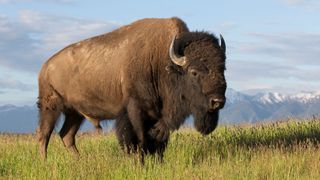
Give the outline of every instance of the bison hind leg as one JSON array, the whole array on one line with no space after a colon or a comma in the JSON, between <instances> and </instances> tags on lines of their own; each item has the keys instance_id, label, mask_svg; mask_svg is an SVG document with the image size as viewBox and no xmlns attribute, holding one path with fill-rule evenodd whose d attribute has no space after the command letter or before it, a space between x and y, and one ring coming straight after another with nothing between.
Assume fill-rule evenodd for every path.
<instances>
[{"instance_id":1,"label":"bison hind leg","mask_svg":"<svg viewBox=\"0 0 320 180\"><path fill-rule=\"evenodd\" d=\"M75 136L79 129L84 119L84 117L73 109L68 109L64 112L65 116L65 120L63 125L59 133L60 136L66 148L72 152L73 154L78 155L79 153L75 143Z\"/></svg>"},{"instance_id":2,"label":"bison hind leg","mask_svg":"<svg viewBox=\"0 0 320 180\"><path fill-rule=\"evenodd\" d=\"M47 149L51 134L59 117L60 116L63 105L60 97L53 91L46 91L43 96L39 97L38 105L39 111L39 119L37 131L38 141L39 139L39 145L40 155L42 159L46 159L47 155Z\"/></svg>"}]
</instances>

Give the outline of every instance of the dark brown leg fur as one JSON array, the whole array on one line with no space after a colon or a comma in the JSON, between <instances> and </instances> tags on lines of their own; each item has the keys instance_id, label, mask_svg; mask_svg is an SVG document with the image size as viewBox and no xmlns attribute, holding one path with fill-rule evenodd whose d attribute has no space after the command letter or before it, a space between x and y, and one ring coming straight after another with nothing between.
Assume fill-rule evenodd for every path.
<instances>
[{"instance_id":1,"label":"dark brown leg fur","mask_svg":"<svg viewBox=\"0 0 320 180\"><path fill-rule=\"evenodd\" d=\"M145 154L147 151L146 146L146 142L144 128L144 114L145 114L139 106L139 105L135 99L130 99L128 104L127 107L128 116L130 121L133 128L133 130L138 139L139 143L138 144L138 152L140 156L141 163L144 164L144 158Z\"/></svg>"},{"instance_id":2,"label":"dark brown leg fur","mask_svg":"<svg viewBox=\"0 0 320 180\"><path fill-rule=\"evenodd\" d=\"M79 154L75 143L75 136L81 125L84 119L84 117L75 111L73 110L67 110L65 113L65 121L62 128L59 133L60 136L66 148L76 155L78 155Z\"/></svg>"},{"instance_id":3,"label":"dark brown leg fur","mask_svg":"<svg viewBox=\"0 0 320 180\"><path fill-rule=\"evenodd\" d=\"M128 154L133 153L135 153L137 150L138 143L138 139L134 131L130 121L126 110L123 110L116 119L115 126L117 138L119 142L119 143L123 150L127 151Z\"/></svg>"}]
</instances>

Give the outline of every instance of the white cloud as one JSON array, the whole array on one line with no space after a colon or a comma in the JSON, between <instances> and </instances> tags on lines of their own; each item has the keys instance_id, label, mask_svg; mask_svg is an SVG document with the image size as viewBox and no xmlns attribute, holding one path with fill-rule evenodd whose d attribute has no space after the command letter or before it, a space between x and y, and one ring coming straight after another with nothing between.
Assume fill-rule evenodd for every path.
<instances>
[{"instance_id":1,"label":"white cloud","mask_svg":"<svg viewBox=\"0 0 320 180\"><path fill-rule=\"evenodd\" d=\"M300 8L304 8L308 10L319 10L320 6L320 2L317 0L279 0L282 2L287 5Z\"/></svg>"},{"instance_id":2,"label":"white cloud","mask_svg":"<svg viewBox=\"0 0 320 180\"><path fill-rule=\"evenodd\" d=\"M229 52L231 52L231 59L228 59L227 64L227 77L232 87L240 89L272 89L275 91L284 91L286 88L288 92L300 90L320 90L320 84L319 74L320 70L320 34L304 33L294 33L273 33L275 34L253 33L248 34L247 42L231 42L230 45Z\"/></svg>"},{"instance_id":3,"label":"white cloud","mask_svg":"<svg viewBox=\"0 0 320 180\"><path fill-rule=\"evenodd\" d=\"M0 33L7 32L11 31L10 30L10 27L9 22L7 16L3 15L0 14Z\"/></svg>"},{"instance_id":4,"label":"white cloud","mask_svg":"<svg viewBox=\"0 0 320 180\"><path fill-rule=\"evenodd\" d=\"M113 23L87 20L70 17L60 16L56 16L48 14L30 11L22 11L18 19L11 19L7 16L0 14L0 95L0 100L7 103L15 101L19 102L30 101L35 101L37 89L36 81L38 72L42 64L57 51L71 43L76 42L82 39L107 32L108 32L120 25Z\"/></svg>"},{"instance_id":5,"label":"white cloud","mask_svg":"<svg viewBox=\"0 0 320 180\"><path fill-rule=\"evenodd\" d=\"M12 89L16 90L27 91L35 91L36 87L35 85L22 82L19 80L12 78L8 78L8 77L6 78L1 78L0 81L0 87L2 87L2 91L4 89L8 90L12 90Z\"/></svg>"},{"instance_id":6,"label":"white cloud","mask_svg":"<svg viewBox=\"0 0 320 180\"><path fill-rule=\"evenodd\" d=\"M245 82L248 80L262 81L265 80L275 81L292 79L293 80L299 81L318 82L320 87L320 80L318 76L320 70L320 66L313 68L308 68L296 66L292 64L286 65L279 63L266 62L265 60L258 61L256 60L229 60L227 72L228 76L234 81Z\"/></svg>"},{"instance_id":7,"label":"white cloud","mask_svg":"<svg viewBox=\"0 0 320 180\"><path fill-rule=\"evenodd\" d=\"M237 43L234 47L234 51L238 53L252 55L269 58L269 62L272 61L277 61L277 63L284 64L288 66L292 65L296 66L300 66L313 65L320 66L320 61L318 60L320 56L320 34L302 33L278 33L272 34L254 33L249 34L251 40L253 38L256 40L253 42Z\"/></svg>"},{"instance_id":8,"label":"white cloud","mask_svg":"<svg viewBox=\"0 0 320 180\"><path fill-rule=\"evenodd\" d=\"M72 17L55 16L51 15L43 15L42 13L26 10L21 12L20 20L23 25L28 28L34 31L36 38L42 39L41 46L47 48L43 50L53 50L61 48L73 42L79 41L81 39L87 38L95 35L107 32L117 27L119 25L115 23L109 23L97 21L92 21L74 18Z\"/></svg>"},{"instance_id":9,"label":"white cloud","mask_svg":"<svg viewBox=\"0 0 320 180\"><path fill-rule=\"evenodd\" d=\"M5 16L0 16L0 65L11 68L25 71L38 72L41 64L55 52L71 43L96 35L110 31L118 26L118 24L98 21L93 21L75 18L71 17L57 16L42 13L26 10L22 11L18 20L12 20Z\"/></svg>"}]
</instances>

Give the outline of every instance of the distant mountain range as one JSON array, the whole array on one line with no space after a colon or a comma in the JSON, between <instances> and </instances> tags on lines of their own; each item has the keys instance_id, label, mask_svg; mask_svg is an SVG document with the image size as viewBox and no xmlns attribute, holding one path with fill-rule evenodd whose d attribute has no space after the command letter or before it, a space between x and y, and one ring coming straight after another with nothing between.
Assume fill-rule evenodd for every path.
<instances>
[{"instance_id":1,"label":"distant mountain range","mask_svg":"<svg viewBox=\"0 0 320 180\"><path fill-rule=\"evenodd\" d=\"M9 105L6 105L0 106L0 133L32 133L36 130L38 122L38 110L36 106L16 106L8 104ZM87 121L85 121L82 125L80 130L85 131L94 130L94 128L92 124L91 124ZM55 130L59 130L62 126L62 121L60 120L58 124L56 126ZM108 127L108 121L104 121L101 126L103 126L105 130L107 125Z\"/></svg>"},{"instance_id":2,"label":"distant mountain range","mask_svg":"<svg viewBox=\"0 0 320 180\"><path fill-rule=\"evenodd\" d=\"M318 117L320 114L320 92L303 92L289 95L272 92L264 93L258 93L254 95L248 95L244 93L236 91L232 89L228 89L226 93L227 99L226 105L220 114L220 123L227 124L254 123L264 121L272 121L284 119L289 117L306 118L311 118L314 116ZM36 106L24 106L4 105L0 107L0 132L26 133L35 132L38 120L38 114ZM93 130L93 126L86 120L80 129L84 131ZM109 129L111 125L110 121L106 121L101 124ZM189 118L185 123L191 123L193 119ZM56 130L61 127L61 123L58 123Z\"/></svg>"},{"instance_id":3,"label":"distant mountain range","mask_svg":"<svg viewBox=\"0 0 320 180\"><path fill-rule=\"evenodd\" d=\"M249 95L236 91L232 89L228 89L226 93L227 99L226 106L221 112L221 122L230 124L247 123L253 123L263 121L277 120L284 119L289 117L306 118L311 118L314 116L320 116L320 92L304 92L293 94L288 95L279 93L272 92L264 93L258 93L255 95Z\"/></svg>"},{"instance_id":4,"label":"distant mountain range","mask_svg":"<svg viewBox=\"0 0 320 180\"><path fill-rule=\"evenodd\" d=\"M19 133L34 132L35 128L37 124L37 119L38 115L36 109L36 107L30 106L22 106L6 105L2 105L4 106L0 106L0 132L10 132Z\"/></svg>"}]
</instances>

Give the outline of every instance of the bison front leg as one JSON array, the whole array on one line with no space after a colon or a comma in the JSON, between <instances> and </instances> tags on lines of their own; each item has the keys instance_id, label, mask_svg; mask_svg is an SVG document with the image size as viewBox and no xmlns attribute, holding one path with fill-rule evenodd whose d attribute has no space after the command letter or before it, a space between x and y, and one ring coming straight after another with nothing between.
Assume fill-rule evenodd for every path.
<instances>
[{"instance_id":1,"label":"bison front leg","mask_svg":"<svg viewBox=\"0 0 320 180\"><path fill-rule=\"evenodd\" d=\"M162 111L162 116L148 132L150 136L158 141L163 142L168 140L170 133L170 131L173 131L179 128L179 127L183 122L185 118L185 114L180 114L174 111L176 109L174 108L168 108L172 106L168 106L164 105L164 107Z\"/></svg>"},{"instance_id":2,"label":"bison front leg","mask_svg":"<svg viewBox=\"0 0 320 180\"><path fill-rule=\"evenodd\" d=\"M139 142L138 145L138 149L142 163L144 163L144 156L146 152L146 145L144 129L144 114L145 114L139 105L139 103L134 99L130 99L128 103L127 110L129 119L132 125L134 131L137 137Z\"/></svg>"},{"instance_id":3,"label":"bison front leg","mask_svg":"<svg viewBox=\"0 0 320 180\"><path fill-rule=\"evenodd\" d=\"M122 149L127 151L128 154L133 153L135 153L137 150L138 142L139 144L138 139L135 132L134 133L133 127L129 119L128 115L127 110L123 110L118 116L116 119L115 125L116 133L117 138Z\"/></svg>"},{"instance_id":4,"label":"bison front leg","mask_svg":"<svg viewBox=\"0 0 320 180\"><path fill-rule=\"evenodd\" d=\"M170 130L168 126L164 121L160 119L149 132L149 134L150 136L158 141L163 142L168 140L170 134Z\"/></svg>"}]
</instances>

